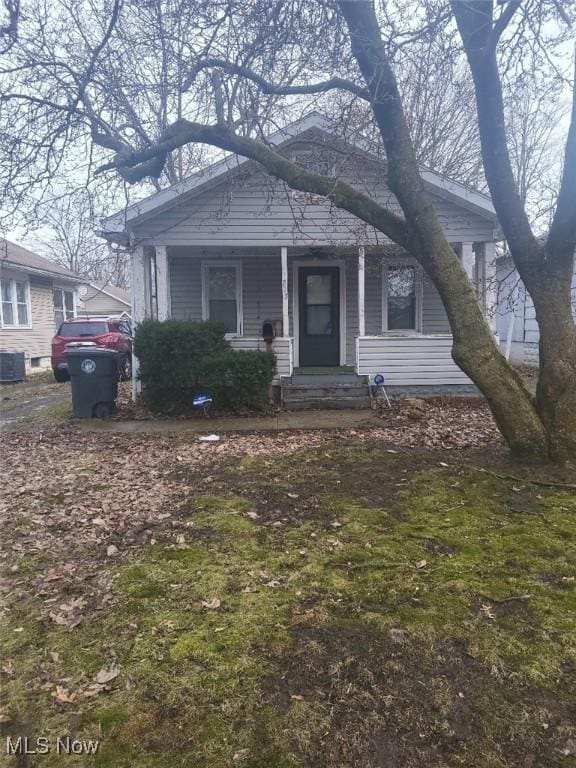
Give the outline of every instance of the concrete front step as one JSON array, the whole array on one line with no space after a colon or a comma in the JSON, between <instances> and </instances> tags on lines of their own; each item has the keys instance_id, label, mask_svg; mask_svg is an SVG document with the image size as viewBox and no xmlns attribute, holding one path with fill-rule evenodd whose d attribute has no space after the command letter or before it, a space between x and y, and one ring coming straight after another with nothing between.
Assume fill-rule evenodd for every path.
<instances>
[{"instance_id":1,"label":"concrete front step","mask_svg":"<svg viewBox=\"0 0 576 768\"><path fill-rule=\"evenodd\" d=\"M283 387L283 395L285 400L295 400L310 397L324 397L328 398L351 397L365 397L369 394L366 384L363 384L353 384L349 385L345 384L317 385L312 385L294 384Z\"/></svg>"},{"instance_id":2,"label":"concrete front step","mask_svg":"<svg viewBox=\"0 0 576 768\"><path fill-rule=\"evenodd\" d=\"M352 372L344 372L342 373L314 374L306 374L294 373L291 379L285 379L286 383L296 385L315 385L319 384L323 385L344 384L352 385L357 384L362 384L366 385L366 377L360 376Z\"/></svg>"},{"instance_id":3,"label":"concrete front step","mask_svg":"<svg viewBox=\"0 0 576 768\"><path fill-rule=\"evenodd\" d=\"M295 373L291 379L282 380L282 394L283 402L287 410L338 409L361 409L368 408L370 404L368 387L366 378L347 371L337 371L324 373Z\"/></svg>"},{"instance_id":4,"label":"concrete front step","mask_svg":"<svg viewBox=\"0 0 576 768\"><path fill-rule=\"evenodd\" d=\"M315 410L330 409L328 410L353 409L368 409L370 406L370 397L367 395L363 397L348 397L344 396L336 397L304 397L300 399L290 400L284 400L284 404L287 410L292 411Z\"/></svg>"}]
</instances>

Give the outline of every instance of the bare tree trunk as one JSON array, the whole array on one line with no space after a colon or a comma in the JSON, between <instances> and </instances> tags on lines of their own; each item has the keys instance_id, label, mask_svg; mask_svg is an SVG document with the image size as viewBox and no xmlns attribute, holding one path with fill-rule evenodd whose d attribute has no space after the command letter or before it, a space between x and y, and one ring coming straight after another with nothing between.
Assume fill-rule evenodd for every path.
<instances>
[{"instance_id":1,"label":"bare tree trunk","mask_svg":"<svg viewBox=\"0 0 576 768\"><path fill-rule=\"evenodd\" d=\"M552 456L558 459L576 457L576 326L572 317L571 296L571 286L573 270L573 249L565 249L566 253L551 252L544 246L543 262L546 266L546 278L534 276L529 282L540 331L540 369L537 390L537 408L546 427Z\"/></svg>"},{"instance_id":2,"label":"bare tree trunk","mask_svg":"<svg viewBox=\"0 0 576 768\"><path fill-rule=\"evenodd\" d=\"M534 236L514 178L507 145L504 107L500 75L496 55L496 45L506 26L494 24L492 2L477 0L459 1L452 5L474 80L484 169L494 203L516 267L533 300L540 333L540 372L537 390L536 409L544 426L550 457L559 460L576 457L576 326L572 317L570 297L576 240L576 96L573 101L571 122L567 141L562 182L552 225L546 242L542 243Z\"/></svg>"},{"instance_id":3,"label":"bare tree trunk","mask_svg":"<svg viewBox=\"0 0 576 768\"><path fill-rule=\"evenodd\" d=\"M388 61L372 4L343 0L339 4L350 31L352 48L372 99L372 107L384 144L388 161L388 183L400 202L410 233L410 250L418 259L440 293L447 312L454 338L453 358L477 385L487 399L500 429L515 454L545 456L547 452L545 431L532 399L518 376L501 355L481 310L470 282L458 258L445 237L434 208L424 188L394 75Z\"/></svg>"}]
</instances>

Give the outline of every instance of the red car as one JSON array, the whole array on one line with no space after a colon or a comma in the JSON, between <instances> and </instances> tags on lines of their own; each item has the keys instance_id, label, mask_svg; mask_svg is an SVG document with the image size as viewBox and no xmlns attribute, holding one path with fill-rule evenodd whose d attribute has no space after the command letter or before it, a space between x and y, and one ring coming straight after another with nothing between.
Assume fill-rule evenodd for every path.
<instances>
[{"instance_id":1,"label":"red car","mask_svg":"<svg viewBox=\"0 0 576 768\"><path fill-rule=\"evenodd\" d=\"M119 364L119 379L124 380L131 379L132 345L132 331L129 319L122 317L94 318L79 317L63 321L52 341L51 363L56 382L64 382L69 380L68 365L66 359L66 353L67 349L85 345L101 347L116 350L121 353Z\"/></svg>"}]
</instances>

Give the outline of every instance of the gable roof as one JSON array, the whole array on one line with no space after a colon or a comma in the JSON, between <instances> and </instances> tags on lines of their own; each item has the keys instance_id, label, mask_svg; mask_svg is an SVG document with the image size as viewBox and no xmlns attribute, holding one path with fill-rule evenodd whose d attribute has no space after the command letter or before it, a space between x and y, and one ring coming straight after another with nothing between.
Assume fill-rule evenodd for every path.
<instances>
[{"instance_id":1,"label":"gable roof","mask_svg":"<svg viewBox=\"0 0 576 768\"><path fill-rule=\"evenodd\" d=\"M37 274L60 277L75 281L80 281L80 277L70 270L17 244L5 239L0 239L0 265L5 265L13 267L21 271L26 271Z\"/></svg>"},{"instance_id":2,"label":"gable roof","mask_svg":"<svg viewBox=\"0 0 576 768\"><path fill-rule=\"evenodd\" d=\"M98 234L112 240L127 233L131 225L177 203L184 197L196 195L207 186L224 179L228 175L238 171L254 161L237 154L229 154L219 161L175 184L151 195L102 220L102 231ZM426 187L431 191L497 223L497 216L490 197L427 168L421 165L420 170ZM333 140L342 140L335 132L329 120L319 113L315 111L266 137L266 142L273 147L278 148L307 132L314 130ZM367 142L357 133L353 138L347 137L345 143L357 150L361 151L369 158L379 163L383 162L367 149Z\"/></svg>"},{"instance_id":3,"label":"gable roof","mask_svg":"<svg viewBox=\"0 0 576 768\"><path fill-rule=\"evenodd\" d=\"M131 298L129 292L119 287L106 282L100 281L102 282L87 282L86 284L95 289L99 293L106 295L124 304L129 307L131 307ZM89 301L93 296L87 299Z\"/></svg>"}]
</instances>

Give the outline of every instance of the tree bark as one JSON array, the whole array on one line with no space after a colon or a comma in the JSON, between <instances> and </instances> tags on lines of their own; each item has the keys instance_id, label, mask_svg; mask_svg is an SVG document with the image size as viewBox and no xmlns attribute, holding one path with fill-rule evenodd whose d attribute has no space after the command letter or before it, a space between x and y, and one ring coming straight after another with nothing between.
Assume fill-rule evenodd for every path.
<instances>
[{"instance_id":1,"label":"tree bark","mask_svg":"<svg viewBox=\"0 0 576 768\"><path fill-rule=\"evenodd\" d=\"M507 145L502 89L496 53L496 45L504 25L493 22L493 4L484 0L457 0L452 6L474 80L478 118L484 168L493 201L515 265L533 301L540 334L540 365L536 401L537 413L545 428L549 454L553 459L562 460L576 457L576 326L572 317L571 291L576 243L576 93L573 99L571 123L566 148L563 177L554 217L548 238L543 242L534 236L515 181Z\"/></svg>"},{"instance_id":2,"label":"tree bark","mask_svg":"<svg viewBox=\"0 0 576 768\"><path fill-rule=\"evenodd\" d=\"M388 164L388 182L402 208L410 234L409 250L419 260L441 295L450 323L454 339L453 358L478 386L488 401L502 434L516 454L545 456L547 452L545 431L531 398L519 377L501 355L481 310L470 282L458 258L446 239L432 203L424 188L394 74L389 64L372 4L341 0L339 6L350 30L352 49L372 99L372 107L385 147Z\"/></svg>"},{"instance_id":3,"label":"tree bark","mask_svg":"<svg viewBox=\"0 0 576 768\"><path fill-rule=\"evenodd\" d=\"M536 400L538 411L546 427L552 457L559 460L576 457L576 326L572 316L571 297L571 286L574 266L573 247L565 248L564 259L555 248L552 253L546 244L543 249L543 258L540 272L545 269L545 279L532 274L527 285L533 299L540 332L539 350L540 356L540 366Z\"/></svg>"}]
</instances>

